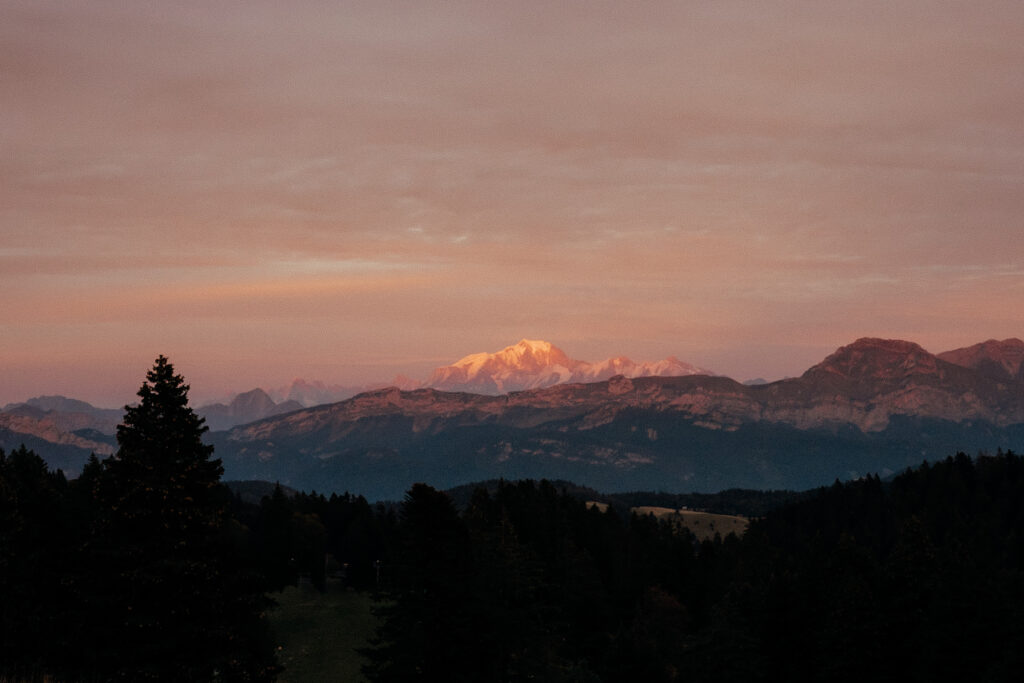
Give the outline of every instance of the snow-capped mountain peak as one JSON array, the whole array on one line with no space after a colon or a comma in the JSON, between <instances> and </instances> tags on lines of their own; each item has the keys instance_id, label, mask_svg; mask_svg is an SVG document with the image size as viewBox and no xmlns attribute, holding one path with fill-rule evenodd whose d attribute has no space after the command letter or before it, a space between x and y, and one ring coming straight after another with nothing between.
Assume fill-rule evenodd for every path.
<instances>
[{"instance_id":1,"label":"snow-capped mountain peak","mask_svg":"<svg viewBox=\"0 0 1024 683\"><path fill-rule=\"evenodd\" d=\"M563 383L581 383L602 381L616 375L631 377L654 376L671 376L712 373L682 362L673 357L662 361L646 363L636 363L627 357L621 356L594 363L571 359L560 349L547 341L524 339L516 344L496 352L471 354L448 366L438 368L424 385L438 390L491 394L497 394L545 387Z\"/></svg>"},{"instance_id":2,"label":"snow-capped mountain peak","mask_svg":"<svg viewBox=\"0 0 1024 683\"><path fill-rule=\"evenodd\" d=\"M566 354L549 342L523 339L516 344L495 353L478 353L467 356L454 363L453 367L465 368L470 375L475 375L486 369L490 369L498 366L513 367L521 369L560 365L567 367L574 363Z\"/></svg>"}]
</instances>

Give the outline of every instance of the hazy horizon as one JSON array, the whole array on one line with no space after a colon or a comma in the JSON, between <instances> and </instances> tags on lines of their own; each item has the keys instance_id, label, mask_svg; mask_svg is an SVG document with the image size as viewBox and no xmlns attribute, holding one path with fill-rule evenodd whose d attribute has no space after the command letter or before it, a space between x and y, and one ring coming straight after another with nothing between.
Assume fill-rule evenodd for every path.
<instances>
[{"instance_id":1,"label":"hazy horizon","mask_svg":"<svg viewBox=\"0 0 1024 683\"><path fill-rule=\"evenodd\" d=\"M272 394L289 389L292 383L299 381L322 384L326 389L335 388L357 389L368 386L387 386L392 380L401 377L418 382L425 382L435 369L456 363L470 353L456 358L452 358L419 370L411 368L388 375L364 375L361 379L335 380L321 377L281 375L277 380L264 380L245 386L226 385L214 386L190 382L190 402L194 408L217 402L228 402L239 394L258 389ZM90 388L83 388L84 393L63 393L59 391L42 391L6 401L0 394L0 407L44 396L61 395L70 398L87 401L96 407L105 408L120 408L135 401L135 391L142 382L143 372L131 391L118 398L89 392ZM770 382L798 376L839 348L822 351L821 356L809 361L806 365L787 374L779 376L767 376L763 374L737 375L694 363L690 363L717 375L727 376L737 381L764 380ZM567 353L572 360L595 363L626 354L612 354L599 358L580 358ZM655 362L665 358L630 358L637 362ZM185 380L189 382L188 370L175 365L178 374L186 374ZM936 354L955 349L926 350ZM480 352L494 353L504 349L487 349ZM971 346L991 339L983 339L964 346ZM552 345L565 352L556 342ZM277 396L278 401L287 397ZM684 362L690 362L684 358L678 358ZM852 343L857 340L851 339L846 343Z\"/></svg>"},{"instance_id":2,"label":"hazy horizon","mask_svg":"<svg viewBox=\"0 0 1024 683\"><path fill-rule=\"evenodd\" d=\"M419 379L467 354L500 349L526 337L550 340L575 359L594 361L621 354L642 362L671 356L739 380L796 376L837 348L864 336L906 339L937 353L995 338L1024 337L1024 2L764 2L424 2L299 0L286 6L264 0L237 5L151 0L78 2L0 0L3 75L0 84L0 405L44 394L63 394L112 408L133 397L157 354L167 354L201 401L301 377L338 385L385 381L400 373Z\"/></svg>"},{"instance_id":3,"label":"hazy horizon","mask_svg":"<svg viewBox=\"0 0 1024 683\"><path fill-rule=\"evenodd\" d=\"M201 379L198 384L190 379L195 368L182 367L174 358L169 358L179 374L183 374L190 385L190 400L193 406L229 399L238 394L259 388L269 392L287 388L295 381L319 382L327 386L356 387L367 385L384 385L401 375L415 381L426 381L435 369L452 364L472 353L494 353L516 344L517 340L510 342L501 348L483 349L467 352L457 357L439 359L434 363L424 363L417 366L404 366L388 375L386 367L379 368L384 374L372 374L373 369L363 368L363 372L354 372L344 376L335 378L281 374L256 381L250 385L238 386L229 383L218 385L211 385ZM59 390L49 391L40 391L16 398L7 398L8 392L0 391L0 407L44 396L60 395L86 401L103 408L120 408L127 402L134 400L136 392L151 364L139 368L138 376L130 386L125 386L120 390L131 389L121 397L99 394L94 388L86 386L82 387L58 380L48 385L57 387L66 386L79 393L65 393ZM655 362L674 355L682 361L695 365L716 374L728 376L739 381L762 379L772 381L801 374L808 368L836 349L830 349L805 366L786 375L767 377L763 374L755 374L748 376L738 376L696 363L675 354L669 354L663 358L630 358L637 362ZM582 358L575 355L558 343L544 339L565 352L571 358L578 361L597 362L626 354L611 352L599 358Z\"/></svg>"}]
</instances>

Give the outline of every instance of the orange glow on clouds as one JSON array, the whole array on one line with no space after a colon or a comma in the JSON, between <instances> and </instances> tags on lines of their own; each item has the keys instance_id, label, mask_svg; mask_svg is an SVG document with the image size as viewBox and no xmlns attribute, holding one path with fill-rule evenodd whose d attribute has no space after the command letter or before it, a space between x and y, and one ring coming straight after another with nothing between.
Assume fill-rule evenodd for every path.
<instances>
[{"instance_id":1,"label":"orange glow on clouds","mask_svg":"<svg viewBox=\"0 0 1024 683\"><path fill-rule=\"evenodd\" d=\"M154 356L166 352L206 396L288 381L295 375L347 384L422 373L470 353L499 349L523 337L549 339L577 358L672 356L740 378L796 374L837 347L863 335L907 338L937 352L994 337L1024 336L1024 242L1019 238L1024 206L1024 3L990 0L968 4L766 2L753 11L747 3L447 3L253 2L241 8L201 3L39 1L0 9L4 67L0 90L0 403L58 391L112 405L128 400Z\"/></svg>"}]
</instances>

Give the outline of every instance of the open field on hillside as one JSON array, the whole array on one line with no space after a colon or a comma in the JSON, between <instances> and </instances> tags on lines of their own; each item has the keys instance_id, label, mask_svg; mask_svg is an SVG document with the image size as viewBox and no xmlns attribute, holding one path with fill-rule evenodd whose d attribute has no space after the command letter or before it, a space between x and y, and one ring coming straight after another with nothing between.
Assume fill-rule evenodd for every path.
<instances>
[{"instance_id":1,"label":"open field on hillside","mask_svg":"<svg viewBox=\"0 0 1024 683\"><path fill-rule=\"evenodd\" d=\"M745 517L655 506L637 506L630 509L632 512L641 515L653 515L659 518L670 518L679 522L690 530L700 541L713 539L716 532L724 538L730 533L735 533L739 538L744 534L750 521ZM590 501L586 504L603 512L608 509L608 503Z\"/></svg>"},{"instance_id":2,"label":"open field on hillside","mask_svg":"<svg viewBox=\"0 0 1024 683\"><path fill-rule=\"evenodd\" d=\"M633 512L640 514L652 514L660 518L670 518L678 521L685 526L701 541L713 538L716 533L720 534L723 538L730 533L734 533L738 536L743 536L750 521L744 517L686 510L678 510L670 508L651 506L632 507Z\"/></svg>"},{"instance_id":3,"label":"open field on hillside","mask_svg":"<svg viewBox=\"0 0 1024 683\"><path fill-rule=\"evenodd\" d=\"M377 625L377 618L370 612L373 602L370 594L345 590L338 585L329 583L327 592L321 593L311 586L289 587L280 593L271 596L279 603L269 614L273 634L278 646L278 660L286 668L278 680L282 683L311 683L325 681L364 681L360 669L365 660L355 650L366 646Z\"/></svg>"}]
</instances>

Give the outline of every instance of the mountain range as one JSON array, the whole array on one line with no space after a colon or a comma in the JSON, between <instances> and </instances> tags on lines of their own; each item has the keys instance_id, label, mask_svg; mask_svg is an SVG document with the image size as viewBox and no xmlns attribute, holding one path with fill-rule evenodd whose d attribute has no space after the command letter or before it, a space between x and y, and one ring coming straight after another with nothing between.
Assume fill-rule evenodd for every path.
<instances>
[{"instance_id":1,"label":"mountain range","mask_svg":"<svg viewBox=\"0 0 1024 683\"><path fill-rule=\"evenodd\" d=\"M392 387L407 390L422 388L496 395L513 391L541 388L561 383L576 383L601 381L616 375L631 377L648 376L676 376L712 373L671 357L662 361L640 362L621 356L594 363L570 358L566 353L549 342L524 339L497 352L470 354L450 365L437 368L426 380L418 381L403 375L396 376L391 381L357 385L326 384L320 381L294 380L287 386L268 390L257 389L235 396L230 402L205 405L198 410L207 417L212 428L224 428L299 408L338 402L366 392ZM243 405L235 405L241 397Z\"/></svg>"},{"instance_id":2,"label":"mountain range","mask_svg":"<svg viewBox=\"0 0 1024 683\"><path fill-rule=\"evenodd\" d=\"M293 402L298 404L302 407L307 407L340 401L362 393L392 386L410 390L421 387L422 383L402 375L398 375L388 382L376 382L358 385L328 384L319 380L310 381L302 378L294 379L288 386L265 390L269 397L278 404Z\"/></svg>"},{"instance_id":3,"label":"mountain range","mask_svg":"<svg viewBox=\"0 0 1024 683\"><path fill-rule=\"evenodd\" d=\"M429 387L445 391L465 391L488 394L550 386L557 383L598 381L619 374L631 377L655 375L668 376L708 372L672 358L657 362L637 363L625 357L618 357L595 363L571 359L564 352L548 342L525 340L494 353L482 353L466 356L452 365L439 368L426 380L418 381L399 375L387 382L358 385L342 385L296 379L287 386L268 390L258 388L235 395L228 401L201 405L196 410L213 432L309 407L341 401L364 393L391 387L407 390ZM92 451L105 456L115 449L114 433L123 411L96 408L85 402L59 396L43 396L4 407L0 414L0 448L13 448L23 443L42 453L64 453L61 466L73 473L79 469L79 454Z\"/></svg>"},{"instance_id":4,"label":"mountain range","mask_svg":"<svg viewBox=\"0 0 1024 683\"><path fill-rule=\"evenodd\" d=\"M124 413L120 410L97 408L86 402L59 396L41 396L19 403L6 405L0 412L0 448L10 450L23 444L50 459L52 463L62 463L69 472L77 472L90 452L105 455L113 454L115 447L114 435Z\"/></svg>"},{"instance_id":5,"label":"mountain range","mask_svg":"<svg viewBox=\"0 0 1024 683\"><path fill-rule=\"evenodd\" d=\"M251 394L235 408L287 411L209 435L230 478L278 481L298 489L349 490L374 498L397 498L415 480L445 486L498 477L567 479L605 490L713 491L733 487L769 489L812 487L873 472L885 474L957 452L1024 447L1024 342L1017 339L987 342L935 355L908 341L864 338L842 347L796 378L746 386L726 377L711 375L671 359L662 367L684 368L689 374L657 375L652 365L574 362L550 344L525 340L496 354L478 354L436 371L427 383L438 385L407 390L394 387L369 391L340 402L307 408L279 407L263 392ZM36 450L67 470L87 452L83 444L62 443L60 455ZM12 448L8 414L26 411L8 406L0 416L0 447ZM475 393L438 389L469 385L480 390ZM615 367L633 373L602 378ZM527 388L497 395L494 390L520 386Z\"/></svg>"},{"instance_id":6,"label":"mountain range","mask_svg":"<svg viewBox=\"0 0 1024 683\"><path fill-rule=\"evenodd\" d=\"M214 431L228 429L236 425L252 422L268 417L302 409L305 405L293 399L286 400L276 404L263 389L258 388L236 395L229 404L216 403L203 406L197 412L206 419L207 426Z\"/></svg>"},{"instance_id":7,"label":"mountain range","mask_svg":"<svg viewBox=\"0 0 1024 683\"><path fill-rule=\"evenodd\" d=\"M469 355L450 365L436 369L422 387L451 392L464 392L491 395L549 387L557 384L598 382L619 375L631 378L649 376L681 376L712 373L671 357L663 361L638 363L622 356L595 363L571 359L560 349L545 341L525 339L496 353L481 353Z\"/></svg>"},{"instance_id":8,"label":"mountain range","mask_svg":"<svg viewBox=\"0 0 1024 683\"><path fill-rule=\"evenodd\" d=\"M408 391L391 388L257 422L214 435L215 444L233 477L275 479L297 488L346 489L380 497L397 497L413 481L429 481L443 486L497 477L540 477L568 479L604 490L657 489L676 491L713 491L725 488L807 488L874 472L885 474L957 452L1024 446L1024 383L1019 378L1023 341L992 342L935 356L912 342L865 338L841 348L796 378L748 386L722 376L623 377L588 384L561 384L495 396L426 388Z\"/></svg>"}]
</instances>

